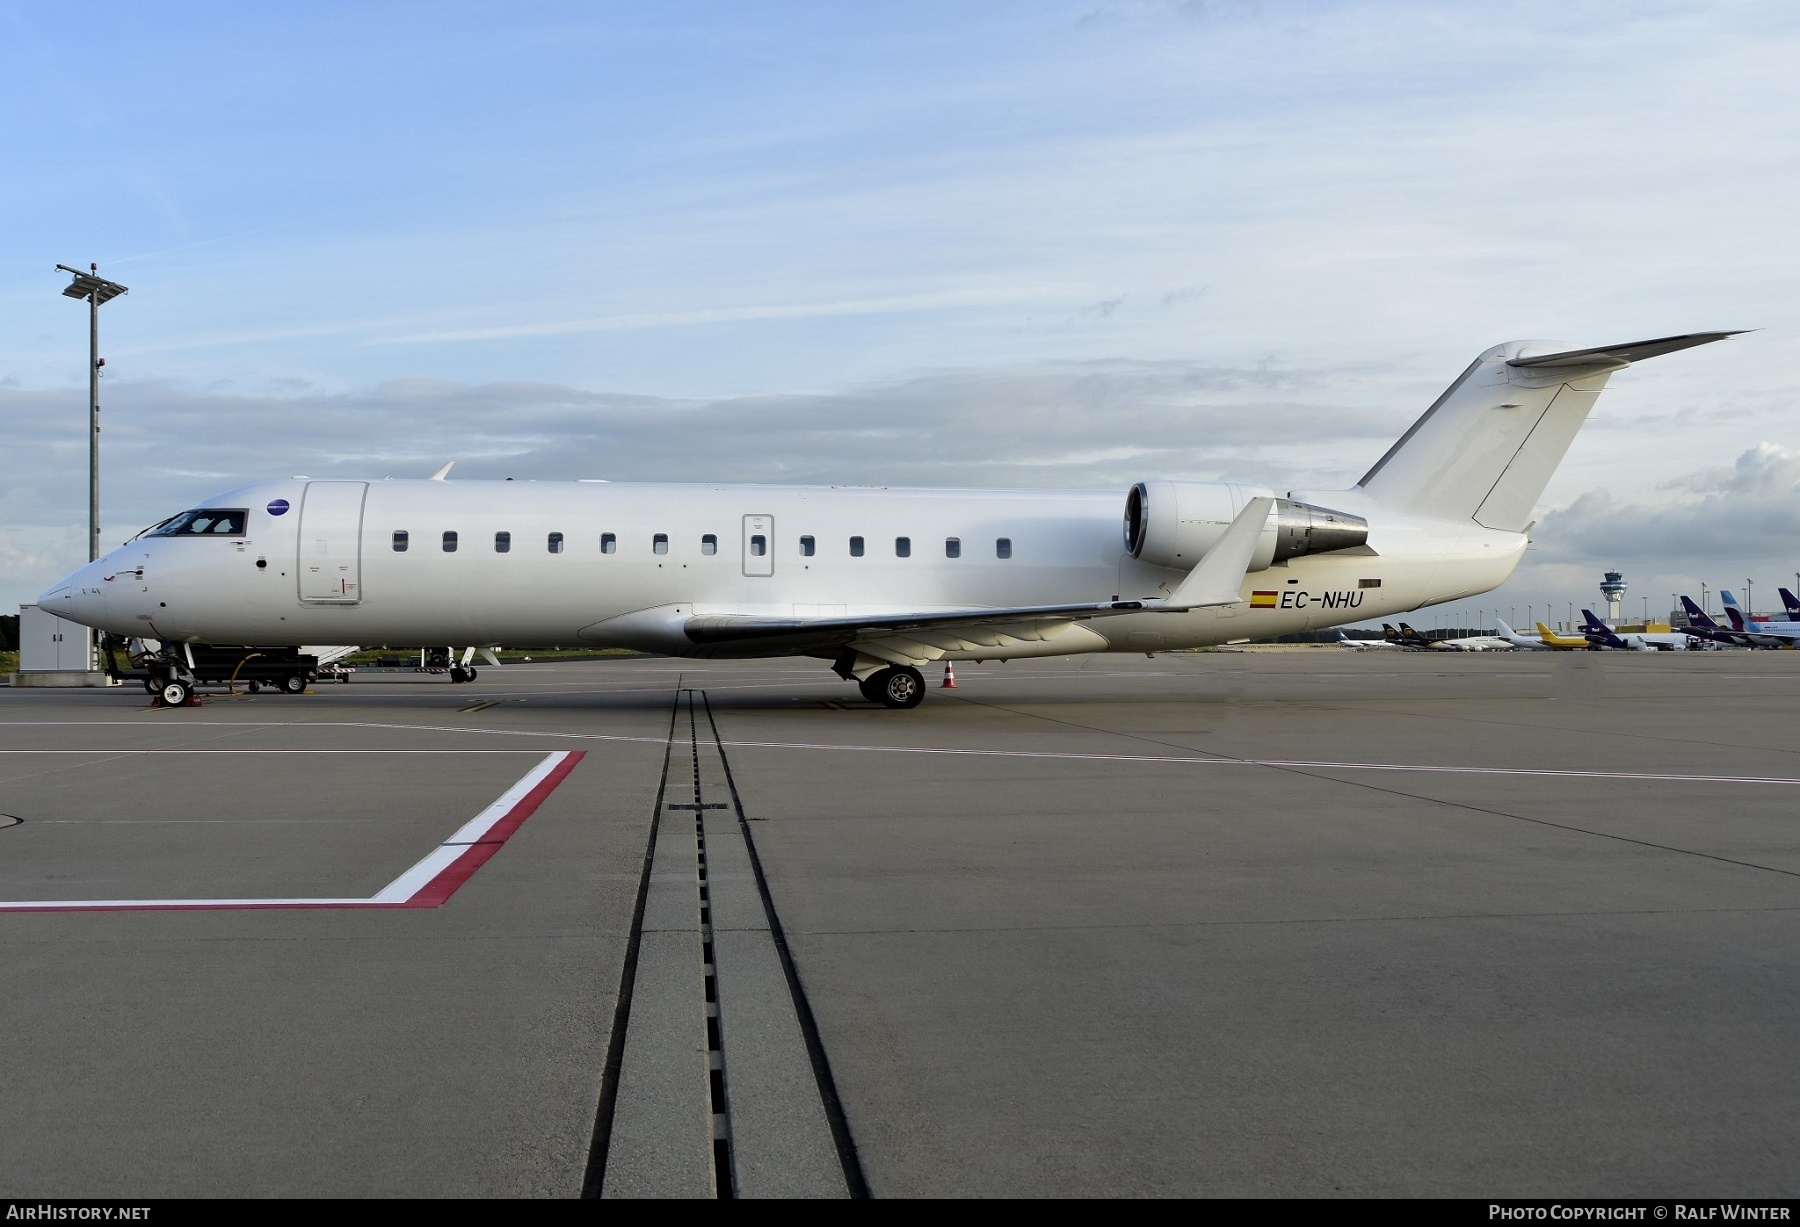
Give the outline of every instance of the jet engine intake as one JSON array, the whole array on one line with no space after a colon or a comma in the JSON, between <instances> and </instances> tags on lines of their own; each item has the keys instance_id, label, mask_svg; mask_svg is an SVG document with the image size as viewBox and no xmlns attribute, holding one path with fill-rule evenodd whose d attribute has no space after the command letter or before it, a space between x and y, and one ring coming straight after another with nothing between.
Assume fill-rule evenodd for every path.
<instances>
[{"instance_id":1,"label":"jet engine intake","mask_svg":"<svg viewBox=\"0 0 1800 1227\"><path fill-rule=\"evenodd\" d=\"M1223 533L1237 514L1255 497L1273 497L1273 491L1232 483L1140 482L1128 493L1124 522L1125 542L1133 557L1155 565L1177 569L1191 569ZM1278 497L1248 569L1253 572L1291 558L1346 549L1367 543L1368 522L1360 516Z\"/></svg>"}]
</instances>

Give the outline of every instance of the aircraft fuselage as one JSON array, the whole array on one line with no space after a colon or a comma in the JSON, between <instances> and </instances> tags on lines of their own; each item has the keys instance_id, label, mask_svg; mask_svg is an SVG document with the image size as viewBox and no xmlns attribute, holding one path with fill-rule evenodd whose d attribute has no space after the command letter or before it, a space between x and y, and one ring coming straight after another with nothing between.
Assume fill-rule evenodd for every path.
<instances>
[{"instance_id":1,"label":"aircraft fuselage","mask_svg":"<svg viewBox=\"0 0 1800 1227\"><path fill-rule=\"evenodd\" d=\"M957 490L562 482L388 480L365 483L292 479L253 484L214 497L204 506L245 512L238 531L139 538L75 573L43 601L66 617L116 633L171 641L402 644L595 644L699 656L788 654L778 641L698 645L677 632L677 619L753 615L811 618L856 617L890 612L1013 607L1168 596L1185 573L1133 559L1123 540L1121 491ZM1367 548L1295 558L1246 574L1238 606L1077 620L1049 630L1041 640L975 646L940 656L956 660L1202 646L1354 622L1485 591L1503 581L1523 554L1524 535L1355 507L1370 522ZM1361 491L1296 494L1328 506L1354 504Z\"/></svg>"}]
</instances>

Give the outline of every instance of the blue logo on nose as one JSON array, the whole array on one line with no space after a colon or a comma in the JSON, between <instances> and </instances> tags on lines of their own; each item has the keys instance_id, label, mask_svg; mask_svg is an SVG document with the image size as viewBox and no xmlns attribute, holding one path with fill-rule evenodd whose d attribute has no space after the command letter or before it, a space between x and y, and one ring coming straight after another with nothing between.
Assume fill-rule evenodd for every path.
<instances>
[{"instance_id":1,"label":"blue logo on nose","mask_svg":"<svg viewBox=\"0 0 1800 1227\"><path fill-rule=\"evenodd\" d=\"M267 506L267 511L273 516L280 516L286 513L290 508L290 504L287 500L278 498L270 502Z\"/></svg>"}]
</instances>

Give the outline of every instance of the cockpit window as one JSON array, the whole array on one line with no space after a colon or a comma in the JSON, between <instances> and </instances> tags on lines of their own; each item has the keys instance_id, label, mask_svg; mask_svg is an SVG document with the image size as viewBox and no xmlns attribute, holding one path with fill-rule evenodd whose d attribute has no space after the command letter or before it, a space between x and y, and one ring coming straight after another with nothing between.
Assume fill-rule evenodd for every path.
<instances>
[{"instance_id":1,"label":"cockpit window","mask_svg":"<svg viewBox=\"0 0 1800 1227\"><path fill-rule=\"evenodd\" d=\"M248 512L244 509L203 508L187 511L162 524L146 535L153 537L200 535L244 536Z\"/></svg>"}]
</instances>

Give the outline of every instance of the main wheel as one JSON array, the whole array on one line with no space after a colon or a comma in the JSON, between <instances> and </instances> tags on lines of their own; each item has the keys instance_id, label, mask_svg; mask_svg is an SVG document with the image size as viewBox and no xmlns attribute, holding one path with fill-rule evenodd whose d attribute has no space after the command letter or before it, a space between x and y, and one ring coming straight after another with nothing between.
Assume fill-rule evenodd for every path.
<instances>
[{"instance_id":1,"label":"main wheel","mask_svg":"<svg viewBox=\"0 0 1800 1227\"><path fill-rule=\"evenodd\" d=\"M470 680L467 670L462 665L453 665L450 671L450 679L453 684L461 684Z\"/></svg>"},{"instance_id":2,"label":"main wheel","mask_svg":"<svg viewBox=\"0 0 1800 1227\"><path fill-rule=\"evenodd\" d=\"M296 674L284 678L281 683L282 688L287 694L297 695L302 693L306 690L307 680L304 675Z\"/></svg>"},{"instance_id":3,"label":"main wheel","mask_svg":"<svg viewBox=\"0 0 1800 1227\"><path fill-rule=\"evenodd\" d=\"M897 666L880 670L862 683L863 694L872 700L890 708L900 709L916 707L922 701L926 688L922 674L916 669L909 666Z\"/></svg>"},{"instance_id":4,"label":"main wheel","mask_svg":"<svg viewBox=\"0 0 1800 1227\"><path fill-rule=\"evenodd\" d=\"M475 667L471 666L465 668L466 676L466 681L473 682L478 678L478 671Z\"/></svg>"},{"instance_id":5,"label":"main wheel","mask_svg":"<svg viewBox=\"0 0 1800 1227\"><path fill-rule=\"evenodd\" d=\"M187 683L180 680L171 680L162 685L159 692L162 699L165 704L172 707L179 707L185 705L192 694L192 687Z\"/></svg>"}]
</instances>

